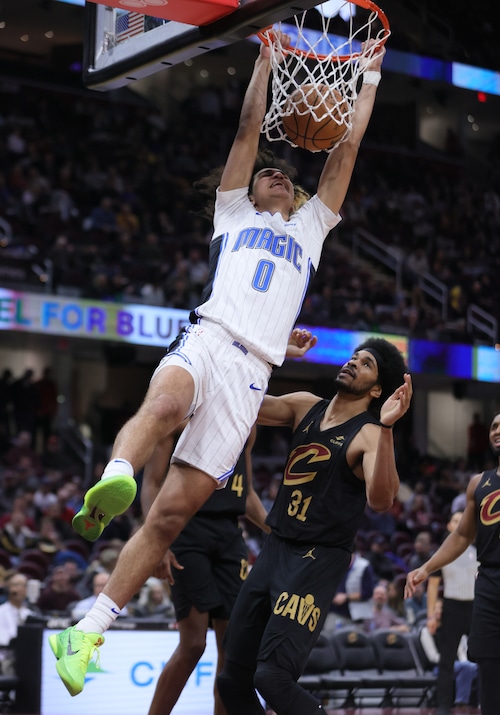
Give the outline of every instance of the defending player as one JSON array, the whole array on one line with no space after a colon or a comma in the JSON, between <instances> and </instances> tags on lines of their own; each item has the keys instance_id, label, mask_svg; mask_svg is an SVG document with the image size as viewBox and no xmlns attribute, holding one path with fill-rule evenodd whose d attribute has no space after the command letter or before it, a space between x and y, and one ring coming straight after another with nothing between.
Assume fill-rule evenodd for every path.
<instances>
[{"instance_id":1,"label":"defending player","mask_svg":"<svg viewBox=\"0 0 500 715\"><path fill-rule=\"evenodd\" d=\"M311 715L322 710L316 697L296 683L304 669L309 654L321 631L335 592L350 563L356 532L362 520L366 503L377 512L390 509L399 488L399 478L396 470L392 426L408 411L412 393L411 381L402 356L394 345L382 339L371 338L357 348L353 356L340 370L335 381L337 393L330 402L310 393L300 392L277 397L266 396L259 415L259 424L288 425L294 430L282 484L267 520L272 529L236 601L226 635L226 662L218 681L219 691L228 715L265 715L255 692L255 686L277 715Z\"/></svg>"},{"instance_id":2,"label":"defending player","mask_svg":"<svg viewBox=\"0 0 500 715\"><path fill-rule=\"evenodd\" d=\"M205 649L207 631L210 623L214 630L217 646L217 675L222 669L225 660L222 641L235 600L248 573L248 551L237 518L243 514L267 533L271 530L265 524L266 512L252 484L251 452L257 432L254 426L245 448L225 489L216 491L192 518L172 545L171 563L178 569L174 577L169 577L179 630L179 644L160 674L148 715L169 715ZM165 474L161 468L155 472L149 463L145 471L141 496L145 496L144 512L148 511L148 502L153 500L157 475ZM214 715L226 714L214 682Z\"/></svg>"},{"instance_id":3,"label":"defending player","mask_svg":"<svg viewBox=\"0 0 500 715\"><path fill-rule=\"evenodd\" d=\"M467 488L465 509L457 527L448 536L431 558L419 568L408 573L405 590L405 597L409 597L414 593L415 585L424 581L433 573L456 560L474 541L477 549L477 558L480 563L476 580L468 645L468 655L470 660L477 662L480 675L480 702L482 715L497 715L499 710L497 681L500 665L499 645L500 639L500 521L498 507L500 493L500 412L493 417L489 430L489 441L494 454L499 458L497 467L472 476Z\"/></svg>"}]
</instances>

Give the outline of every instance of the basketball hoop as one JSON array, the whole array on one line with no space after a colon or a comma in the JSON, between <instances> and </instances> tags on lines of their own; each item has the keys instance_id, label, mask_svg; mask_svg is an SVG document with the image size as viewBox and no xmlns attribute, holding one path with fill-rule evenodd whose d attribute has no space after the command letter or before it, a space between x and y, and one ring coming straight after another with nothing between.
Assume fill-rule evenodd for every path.
<instances>
[{"instance_id":1,"label":"basketball hoop","mask_svg":"<svg viewBox=\"0 0 500 715\"><path fill-rule=\"evenodd\" d=\"M259 33L260 40L271 48L272 101L263 123L262 131L269 141L284 140L293 146L297 146L287 135L283 128L282 117L294 113L302 115L312 110L300 89L303 84L331 88L330 101L324 103L324 110L331 119L346 128L341 138L325 151L331 151L349 136L352 126L352 118L359 77L368 68L375 53L386 41L390 34L389 22L384 12L371 0L347 0L342 7L347 9L346 36L340 36L332 32L333 19L322 12L321 5L310 11L305 11L293 18L294 23L280 23ZM311 29L305 21L314 12L318 12L321 23L320 29ZM291 37L290 44L281 44L282 33ZM367 40L376 40L371 46L366 47ZM298 97L298 103L294 103L294 97Z\"/></svg>"}]
</instances>

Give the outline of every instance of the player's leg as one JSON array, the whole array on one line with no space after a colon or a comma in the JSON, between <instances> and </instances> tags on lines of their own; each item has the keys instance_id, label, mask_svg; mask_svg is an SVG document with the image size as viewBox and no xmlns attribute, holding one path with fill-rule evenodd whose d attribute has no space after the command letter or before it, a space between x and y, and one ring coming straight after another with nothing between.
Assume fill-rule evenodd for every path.
<instances>
[{"instance_id":1,"label":"player's leg","mask_svg":"<svg viewBox=\"0 0 500 715\"><path fill-rule=\"evenodd\" d=\"M168 476L143 525L127 543L121 553L117 563L105 588L88 614L75 626L52 638L51 645L58 660L57 670L72 696L83 690L86 668L96 646L85 648L85 652L78 653L78 645L86 643L85 634L93 634L92 643L111 625L125 605L139 590L160 562L164 554L187 522L215 490L217 482L205 473L186 465L176 464L171 466Z\"/></svg>"},{"instance_id":2,"label":"player's leg","mask_svg":"<svg viewBox=\"0 0 500 715\"><path fill-rule=\"evenodd\" d=\"M500 658L489 658L491 657L481 658L478 657L477 661L480 675L480 707L482 715L498 715L498 674L500 671Z\"/></svg>"},{"instance_id":3,"label":"player's leg","mask_svg":"<svg viewBox=\"0 0 500 715\"><path fill-rule=\"evenodd\" d=\"M192 404L195 390L195 384L192 374L184 368L174 365L167 365L157 372L152 380L144 400L138 411L122 428L116 437L110 462L107 466L99 482L86 493L83 507L75 516L72 523L75 530L86 539L92 541L96 540L113 517L126 511L134 500L137 489L134 475L150 458L158 442L162 441L188 414Z\"/></svg>"},{"instance_id":4,"label":"player's leg","mask_svg":"<svg viewBox=\"0 0 500 715\"><path fill-rule=\"evenodd\" d=\"M213 578L219 594L220 606L215 611L212 623L216 638L218 656L216 677L214 685L214 715L228 715L220 696L217 684L217 677L223 670L225 659L225 650L223 642L230 616L233 610L241 588L248 576L248 549L241 530L235 520L230 518L225 520L221 518L217 521L219 536L217 545L218 555L213 564Z\"/></svg>"},{"instance_id":5,"label":"player's leg","mask_svg":"<svg viewBox=\"0 0 500 715\"><path fill-rule=\"evenodd\" d=\"M311 715L323 711L316 697L296 683L304 670L310 652L321 633L331 602L339 584L348 567L350 558L345 550L318 546L311 549L306 545L290 545L281 541L279 566L275 567L272 592L274 606L262 639L254 681L256 688L271 708L279 715ZM314 551L314 558L308 557Z\"/></svg>"},{"instance_id":6,"label":"player's leg","mask_svg":"<svg viewBox=\"0 0 500 715\"><path fill-rule=\"evenodd\" d=\"M453 706L454 698L454 664L456 659L458 647L462 634L469 632L470 622L470 610L467 603L460 602L453 599L443 599L443 605L441 623L440 660L439 659L436 690L437 700L437 712L442 715L450 712Z\"/></svg>"},{"instance_id":7,"label":"player's leg","mask_svg":"<svg viewBox=\"0 0 500 715\"><path fill-rule=\"evenodd\" d=\"M217 679L219 693L228 715L266 715L255 691L254 680L255 669L262 636L271 613L270 580L273 568L274 555L267 540L240 591L230 617L224 641L225 655L224 666Z\"/></svg>"},{"instance_id":8,"label":"player's leg","mask_svg":"<svg viewBox=\"0 0 500 715\"><path fill-rule=\"evenodd\" d=\"M206 644L206 635L208 627L208 614L199 612L196 608L192 607L188 616L178 622L179 632L179 644L160 674L148 715L168 715L172 711L188 680L204 651Z\"/></svg>"}]
</instances>

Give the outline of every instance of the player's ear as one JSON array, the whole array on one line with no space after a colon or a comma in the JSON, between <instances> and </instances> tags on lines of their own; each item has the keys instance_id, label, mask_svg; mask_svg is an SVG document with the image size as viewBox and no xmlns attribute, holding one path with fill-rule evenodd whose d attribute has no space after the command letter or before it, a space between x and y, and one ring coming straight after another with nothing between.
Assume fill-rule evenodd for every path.
<instances>
[{"instance_id":1,"label":"player's ear","mask_svg":"<svg viewBox=\"0 0 500 715\"><path fill-rule=\"evenodd\" d=\"M372 399L376 399L380 397L382 393L382 389L380 385L378 384L377 384L371 389L370 394L372 398Z\"/></svg>"}]
</instances>

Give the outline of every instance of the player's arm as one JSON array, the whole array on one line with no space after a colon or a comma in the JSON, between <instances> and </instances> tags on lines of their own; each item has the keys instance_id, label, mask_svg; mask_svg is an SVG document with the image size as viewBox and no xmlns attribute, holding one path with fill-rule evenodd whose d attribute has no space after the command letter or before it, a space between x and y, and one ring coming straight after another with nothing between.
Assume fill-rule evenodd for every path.
<instances>
[{"instance_id":1,"label":"player's arm","mask_svg":"<svg viewBox=\"0 0 500 715\"><path fill-rule=\"evenodd\" d=\"M259 411L257 424L271 426L287 426L294 428L310 408L321 399L309 392L298 392L277 396L265 395Z\"/></svg>"},{"instance_id":2,"label":"player's arm","mask_svg":"<svg viewBox=\"0 0 500 715\"><path fill-rule=\"evenodd\" d=\"M323 203L331 209L334 213L338 214L346 196L362 138L366 131L374 106L377 89L376 85L363 83L356 100L352 120L352 129L349 137L329 154L324 167L319 181L317 194ZM383 46L378 49L368 67L368 71L380 72L385 51ZM368 42L374 43L374 39Z\"/></svg>"},{"instance_id":3,"label":"player's arm","mask_svg":"<svg viewBox=\"0 0 500 715\"><path fill-rule=\"evenodd\" d=\"M290 335L287 346L286 354L286 358L297 358L302 357L313 347L317 344L318 340L317 336L314 336L310 331L303 329L295 328Z\"/></svg>"},{"instance_id":4,"label":"player's arm","mask_svg":"<svg viewBox=\"0 0 500 715\"><path fill-rule=\"evenodd\" d=\"M385 511L391 507L398 492L400 483L396 466L394 445L392 428L378 426L367 423L359 433L359 437L362 454L361 471L355 468L355 473L365 480L367 503L376 512ZM403 383L384 403L381 409L380 417L381 423L392 427L409 409L412 395L412 384L410 374L405 374Z\"/></svg>"},{"instance_id":5,"label":"player's arm","mask_svg":"<svg viewBox=\"0 0 500 715\"><path fill-rule=\"evenodd\" d=\"M474 494L481 477L480 473L471 479L467 488L466 497L466 505L458 526L453 532L449 534L437 551L432 555L430 559L419 568L408 573L405 588L405 598L412 596L415 589L415 585L424 581L432 574L458 558L475 539L477 527L476 520L476 507Z\"/></svg>"},{"instance_id":6,"label":"player's arm","mask_svg":"<svg viewBox=\"0 0 500 715\"><path fill-rule=\"evenodd\" d=\"M244 454L247 479L247 492L245 516L257 526L265 532L270 534L270 529L265 523L267 513L258 495L253 486L253 477L252 450L255 443L257 432L255 424L251 431L245 447Z\"/></svg>"},{"instance_id":7,"label":"player's arm","mask_svg":"<svg viewBox=\"0 0 500 715\"><path fill-rule=\"evenodd\" d=\"M239 126L225 165L220 184L221 192L248 186L251 180L258 149L261 128L267 105L267 92L271 68L270 61L270 48L262 44L256 60L251 78L245 94L239 120Z\"/></svg>"}]
</instances>

